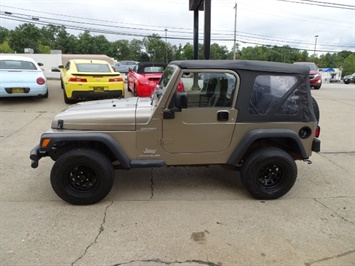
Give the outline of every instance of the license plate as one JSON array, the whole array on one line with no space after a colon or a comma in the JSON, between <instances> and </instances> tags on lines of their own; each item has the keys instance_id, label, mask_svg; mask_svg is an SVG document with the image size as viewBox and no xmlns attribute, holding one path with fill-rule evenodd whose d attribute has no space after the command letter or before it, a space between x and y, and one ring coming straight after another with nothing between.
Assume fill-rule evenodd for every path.
<instances>
[{"instance_id":1,"label":"license plate","mask_svg":"<svg viewBox=\"0 0 355 266\"><path fill-rule=\"evenodd\" d=\"M24 93L24 88L12 88L12 92L13 94L17 94Z\"/></svg>"},{"instance_id":2,"label":"license plate","mask_svg":"<svg viewBox=\"0 0 355 266\"><path fill-rule=\"evenodd\" d=\"M93 90L95 93L100 93L104 92L104 87L94 87Z\"/></svg>"}]
</instances>

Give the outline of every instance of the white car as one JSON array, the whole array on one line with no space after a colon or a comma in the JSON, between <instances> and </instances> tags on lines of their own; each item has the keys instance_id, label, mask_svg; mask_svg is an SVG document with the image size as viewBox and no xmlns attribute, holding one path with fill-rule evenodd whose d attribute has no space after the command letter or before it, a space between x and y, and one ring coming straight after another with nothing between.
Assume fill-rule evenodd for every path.
<instances>
[{"instance_id":1,"label":"white car","mask_svg":"<svg viewBox=\"0 0 355 266\"><path fill-rule=\"evenodd\" d=\"M0 97L33 97L33 96L37 97L48 98L48 93L47 80L40 66L43 66L43 64L37 64L32 58L21 56L0 55Z\"/></svg>"}]
</instances>

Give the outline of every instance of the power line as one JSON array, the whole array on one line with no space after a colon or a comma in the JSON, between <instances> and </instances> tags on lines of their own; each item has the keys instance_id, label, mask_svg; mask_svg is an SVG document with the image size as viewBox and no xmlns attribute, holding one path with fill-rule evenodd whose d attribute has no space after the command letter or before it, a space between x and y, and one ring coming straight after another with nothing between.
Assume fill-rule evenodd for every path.
<instances>
[{"instance_id":1,"label":"power line","mask_svg":"<svg viewBox=\"0 0 355 266\"><path fill-rule=\"evenodd\" d=\"M297 0L299 1L293 0L277 0L277 1L293 3L302 4L319 6L324 7L334 8L350 10L355 10L355 6L353 5L347 5L334 3L317 1L307 0Z\"/></svg>"}]
</instances>

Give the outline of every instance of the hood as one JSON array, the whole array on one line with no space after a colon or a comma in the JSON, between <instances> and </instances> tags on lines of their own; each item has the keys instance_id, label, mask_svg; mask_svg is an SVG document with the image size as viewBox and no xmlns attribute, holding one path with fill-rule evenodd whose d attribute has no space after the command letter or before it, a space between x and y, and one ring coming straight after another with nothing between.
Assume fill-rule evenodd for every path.
<instances>
[{"instance_id":1,"label":"hood","mask_svg":"<svg viewBox=\"0 0 355 266\"><path fill-rule=\"evenodd\" d=\"M315 74L319 74L319 71L317 70L310 70L310 74L315 75Z\"/></svg>"},{"instance_id":2,"label":"hood","mask_svg":"<svg viewBox=\"0 0 355 266\"><path fill-rule=\"evenodd\" d=\"M138 107L141 111L137 112L142 114L138 119L142 120L142 116L149 120L149 115L151 111L150 99L131 97L133 98L121 99L116 99L92 101L84 102L73 105L56 115L52 122L52 128L54 129L58 128L58 121L63 120L63 129L78 130L107 131L134 131L136 123L136 110Z\"/></svg>"}]
</instances>

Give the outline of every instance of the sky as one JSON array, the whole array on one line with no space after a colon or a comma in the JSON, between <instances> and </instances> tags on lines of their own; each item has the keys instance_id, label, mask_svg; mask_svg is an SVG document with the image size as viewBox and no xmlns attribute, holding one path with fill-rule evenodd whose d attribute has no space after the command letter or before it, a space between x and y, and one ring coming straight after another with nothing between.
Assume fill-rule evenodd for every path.
<instances>
[{"instance_id":1,"label":"sky","mask_svg":"<svg viewBox=\"0 0 355 266\"><path fill-rule=\"evenodd\" d=\"M234 29L236 25L236 38L239 48L250 46L261 45L281 46L285 45L302 50L307 50L309 54L313 54L315 48L317 54L334 53L344 50L355 52L355 0L251 0L211 0L211 44L216 43L227 46L230 51L233 47ZM189 10L189 0L102 0L98 1L86 0L0 0L0 26L13 30L19 25L31 21L39 27L49 23L66 26L68 32L77 36L88 28L91 35L105 35L109 41L139 39L152 34L157 34L170 43L176 45L180 44L193 43L193 12ZM203 44L204 22L204 11L199 11L199 42Z\"/></svg>"}]
</instances>

